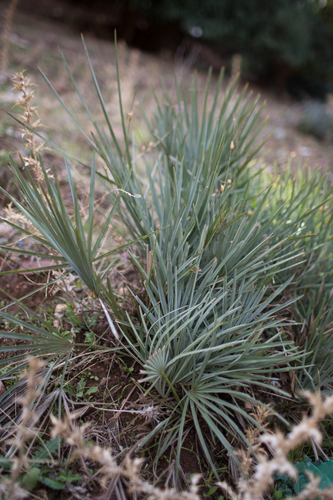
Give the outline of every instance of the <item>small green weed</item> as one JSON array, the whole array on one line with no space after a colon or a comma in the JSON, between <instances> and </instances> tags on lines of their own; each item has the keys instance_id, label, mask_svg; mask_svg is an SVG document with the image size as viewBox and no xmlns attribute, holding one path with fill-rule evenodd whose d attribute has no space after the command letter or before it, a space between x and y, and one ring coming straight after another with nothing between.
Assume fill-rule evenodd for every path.
<instances>
[{"instance_id":1,"label":"small green weed","mask_svg":"<svg viewBox=\"0 0 333 500\"><path fill-rule=\"evenodd\" d=\"M98 392L98 386L91 386L87 387L88 381L94 381L99 382L99 377L93 374L89 371L86 372L82 372L80 377L76 385L76 391L74 391L72 384L66 384L64 390L73 396L75 395L78 398L82 398L88 401L92 398L87 397Z\"/></svg>"},{"instance_id":2,"label":"small green weed","mask_svg":"<svg viewBox=\"0 0 333 500\"><path fill-rule=\"evenodd\" d=\"M58 458L58 451L59 443L58 439L51 439L44 442L43 445L36 448L29 459L30 466L28 471L20 474L18 478L19 484L26 490L31 492L38 486L44 485L53 490L64 490L66 487L66 483L76 483L82 480L82 476L74 473L68 469L66 459L59 463ZM12 461L4 457L0 456L0 466L5 470L11 470ZM5 471L1 477L6 478Z\"/></svg>"}]
</instances>

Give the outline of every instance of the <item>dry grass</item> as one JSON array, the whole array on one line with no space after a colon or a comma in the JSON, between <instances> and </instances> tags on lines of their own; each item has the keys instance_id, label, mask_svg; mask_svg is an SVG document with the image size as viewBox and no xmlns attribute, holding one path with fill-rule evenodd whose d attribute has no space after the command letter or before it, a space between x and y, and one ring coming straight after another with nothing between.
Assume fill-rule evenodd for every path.
<instances>
[{"instance_id":1,"label":"dry grass","mask_svg":"<svg viewBox=\"0 0 333 500\"><path fill-rule=\"evenodd\" d=\"M319 445L323 439L318 427L320 422L333 412L333 396L322 398L319 393L315 394L308 392L305 395L312 407L312 414L308 416L304 415L302 421L286 435L278 431L260 433L249 429L248 436L256 454L256 458L248 452L240 452L239 456L243 465L243 474L234 488L225 482L216 483L218 487L234 500L260 500L268 493L274 481L274 474L278 472L297 479L297 470L287 457L291 451L310 440L315 440ZM120 481L130 498L134 494L142 495L151 500L197 500L201 499L200 488L201 475L192 475L188 491L179 491L173 488L160 488L144 479L140 471L143 464L143 459L133 458L129 452L120 462L111 447L104 447L86 440L90 423L79 427L74 424L80 413L74 412L61 421L50 415L51 433L52 438L61 438L64 445L70 446L70 464L76 457L87 463L95 463L98 468L94 476L99 478L102 489L106 490L114 480ZM39 432L36 428L38 417L32 408L39 393L38 387L42 383L41 370L43 363L35 358L30 358L28 371L26 375L27 387L26 395L19 400L22 407L21 420L14 433L6 443L12 447L10 473L2 478L0 484L0 498L4 500L17 500L31 495L22 488L18 481L20 473L28 471L30 466L30 459L28 443ZM333 487L323 490L319 489L320 479L309 474L309 481L305 489L293 499L298 500L332 499L333 495ZM265 428L269 411L260 409L253 414Z\"/></svg>"},{"instance_id":2,"label":"dry grass","mask_svg":"<svg viewBox=\"0 0 333 500\"><path fill-rule=\"evenodd\" d=\"M14 436L7 439L6 444L11 446L12 450L11 457L13 455L10 476L2 479L0 483L0 498L9 499L14 500L27 497L27 493L23 490L18 481L20 473L29 469L29 458L27 454L27 444L36 433L34 427L38 420L38 416L34 410L33 406L40 392L39 387L43 380L40 374L41 369L44 363L37 358L29 358L29 369L26 376L27 387L25 396L19 398L18 402L22 407L21 416L21 420L15 431Z\"/></svg>"}]
</instances>

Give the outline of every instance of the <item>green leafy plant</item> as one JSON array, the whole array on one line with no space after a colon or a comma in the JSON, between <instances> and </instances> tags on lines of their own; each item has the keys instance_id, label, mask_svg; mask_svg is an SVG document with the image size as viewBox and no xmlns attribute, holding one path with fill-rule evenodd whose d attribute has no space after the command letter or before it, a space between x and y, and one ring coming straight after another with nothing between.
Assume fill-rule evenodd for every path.
<instances>
[{"instance_id":1,"label":"green leafy plant","mask_svg":"<svg viewBox=\"0 0 333 500\"><path fill-rule=\"evenodd\" d=\"M332 300L333 270L330 259L333 249L333 235L331 222L333 210L332 201L332 186L328 179L327 172L324 176L319 170L311 171L307 169L299 170L295 176L289 165L285 172L277 178L262 216L263 221L270 221L264 230L274 232L272 243L276 242L289 232L294 232L295 236L291 248L303 251L303 263L299 263L297 267L288 269L278 274L275 278L276 285L284 283L295 273L295 278L288 288L288 296L298 298L291 307L291 337L303 352L301 363L305 368L301 368L295 373L294 386L295 390L329 390L332 382L331 358L333 317ZM252 206L254 217L263 208L254 202ZM277 229L281 223L282 235Z\"/></svg>"},{"instance_id":2,"label":"green leafy plant","mask_svg":"<svg viewBox=\"0 0 333 500\"><path fill-rule=\"evenodd\" d=\"M64 155L72 197L73 217L67 212L55 170L52 178L42 165L44 184L37 184L29 173L25 179L17 165L11 164L25 202L10 198L40 235L13 225L46 247L64 272L75 272L102 306L114 335L118 337L113 318L117 317L121 348L141 365L142 381L146 390L165 410L157 424L137 445L142 448L156 438L155 468L168 447L173 449L178 470L182 448L189 426L194 427L206 459L217 477L218 471L210 450L212 442L223 447L233 456L234 443L240 441L249 446L245 433L246 424L259 425L247 408L265 403L264 393L292 398L280 388L280 373L287 372L292 380L290 392L307 387L329 388L332 381L331 299L332 271L330 260L333 239L331 225L333 188L321 173L304 173L294 178L290 168L280 179L252 166L260 146L255 142L263 124L260 118L261 107L243 92L235 97L236 80L221 97L222 73L210 100L210 73L203 96L199 95L196 79L192 82L189 105L183 87L176 81L174 99L164 90L163 98L157 100L157 111L153 122L144 116L156 146L137 156L134 141L130 139L122 105L118 70L119 100L124 146L117 140L86 48L86 53L105 122L95 122L65 62L68 73L95 131L86 139L105 164L108 175L96 171L96 158L92 160L87 231L83 222L78 198L67 159ZM108 276L114 261L108 260L115 252L126 248L128 256L141 275L145 293L140 295L129 285L131 296L137 305L139 321L118 305ZM94 189L97 174L111 207L98 234L94 236ZM110 250L101 250L101 243L113 216L125 227L130 242ZM96 387L86 388L86 381L81 377L77 397L90 396ZM40 355L47 354L55 334L52 330L52 339L33 348ZM57 353L70 352L72 345L64 337ZM45 79L65 110L72 116L50 83ZM36 335L47 335L32 327L31 344ZM137 172L145 168L145 178Z\"/></svg>"},{"instance_id":3,"label":"green leafy plant","mask_svg":"<svg viewBox=\"0 0 333 500\"><path fill-rule=\"evenodd\" d=\"M78 481L82 481L82 476L73 473L69 470L64 469L66 463L57 464L57 455L59 443L57 439L50 439L36 449L29 460L30 467L27 472L22 472L17 479L21 487L28 491L32 491L40 484L42 484L53 490L64 490L66 486L66 483L77 483ZM5 469L10 469L11 462L8 458L0 456L0 466ZM2 477L7 477L4 473Z\"/></svg>"}]
</instances>

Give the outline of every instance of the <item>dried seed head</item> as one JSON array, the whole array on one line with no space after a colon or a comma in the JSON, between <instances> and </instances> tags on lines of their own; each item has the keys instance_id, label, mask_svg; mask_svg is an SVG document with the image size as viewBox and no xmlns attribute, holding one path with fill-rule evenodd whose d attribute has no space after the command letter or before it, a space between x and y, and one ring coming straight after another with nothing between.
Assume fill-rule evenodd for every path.
<instances>
[{"instance_id":1,"label":"dried seed head","mask_svg":"<svg viewBox=\"0 0 333 500\"><path fill-rule=\"evenodd\" d=\"M28 89L32 86L37 86L29 80L24 74L25 71L15 73L12 78L13 86L13 90L16 90L22 93L22 96L17 98L15 105L23 106L25 112L21 116L22 122L28 126L23 129L23 137L25 140L27 149L31 150L30 156L24 158L25 166L31 166L36 178L38 184L43 180L44 176L43 172L37 157L42 151L46 149L44 143L37 145L33 131L42 126L36 106L31 106L30 103L33 97L34 92ZM33 115L37 115L37 120L33 121Z\"/></svg>"}]
</instances>

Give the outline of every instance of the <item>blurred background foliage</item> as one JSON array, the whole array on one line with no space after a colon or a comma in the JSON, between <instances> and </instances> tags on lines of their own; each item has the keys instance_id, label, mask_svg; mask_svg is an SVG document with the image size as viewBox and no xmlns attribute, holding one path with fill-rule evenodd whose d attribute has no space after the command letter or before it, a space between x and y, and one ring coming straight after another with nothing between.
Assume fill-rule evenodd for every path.
<instances>
[{"instance_id":1,"label":"blurred background foliage","mask_svg":"<svg viewBox=\"0 0 333 500\"><path fill-rule=\"evenodd\" d=\"M325 83L332 83L333 65L333 0L323 2L319 0L277 0L273 2L265 0L208 0L204 2L196 0L127 0L128 4L140 10L146 10L147 14L153 18L178 23L182 31L212 43L217 51L226 54L241 53L246 59L247 63L252 70L264 77L273 78L289 77L293 72L300 76L313 79L313 85L318 81Z\"/></svg>"},{"instance_id":2,"label":"blurred background foliage","mask_svg":"<svg viewBox=\"0 0 333 500\"><path fill-rule=\"evenodd\" d=\"M286 90L297 99L310 96L324 101L327 94L332 91L333 76L333 0L161 0L96 0L92 11L90 0L28 0L19 3L19 8L28 12L36 12L39 16L48 15L61 22L65 22L83 33L89 32L100 38L113 39L115 28L119 39L125 40L127 44L148 51L166 50L184 57L194 51L199 65L213 66L217 70L224 66L231 71L231 60L236 53L242 56L242 72L246 78L262 83L281 91Z\"/></svg>"}]
</instances>

